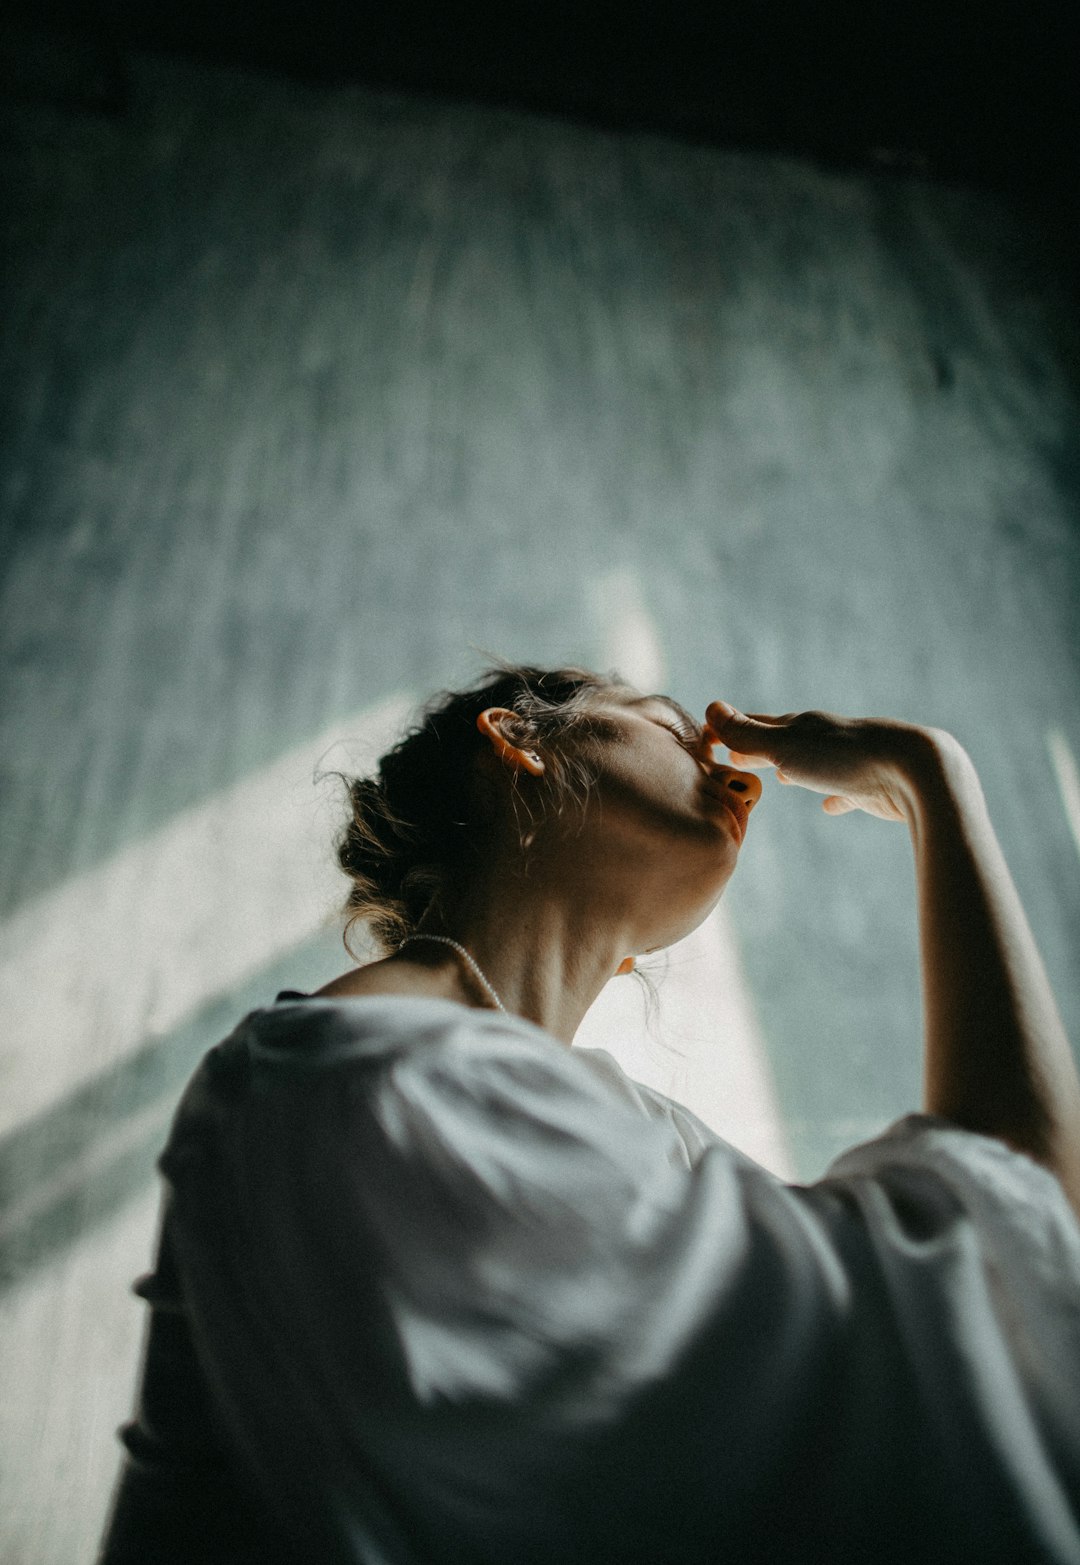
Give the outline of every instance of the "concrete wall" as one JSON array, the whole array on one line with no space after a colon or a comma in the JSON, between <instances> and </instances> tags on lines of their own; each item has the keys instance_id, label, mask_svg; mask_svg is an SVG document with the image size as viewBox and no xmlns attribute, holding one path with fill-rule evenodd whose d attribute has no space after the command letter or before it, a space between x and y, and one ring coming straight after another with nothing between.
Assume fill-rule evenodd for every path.
<instances>
[{"instance_id":1,"label":"concrete wall","mask_svg":"<svg viewBox=\"0 0 1080 1565\"><path fill-rule=\"evenodd\" d=\"M5 422L0 603L0 994L2 1016L0 1439L0 1555L12 1565L67 1565L92 1551L119 1454L113 1434L130 1402L144 1308L125 1291L150 1260L157 1196L153 1163L180 1087L201 1053L280 986L314 987L345 965L334 928L333 795L313 769L374 758L416 701L479 670L479 647L530 660L609 666L700 711L715 694L765 712L813 706L938 724L971 751L1074 1040L1080 1035L1080 816L1077 600L1080 566L1076 340L1067 296L1039 232L999 197L897 179L836 175L799 163L356 89L307 88L137 57L125 110L103 116L25 95L2 104L11 260L0 346ZM905 830L862 816L825 818L816 797L768 785L720 921L668 964L656 1037L647 1036L632 985L604 994L585 1042L616 1036L629 1067L670 1086L775 1167L809 1180L840 1150L918 1104L920 1018L912 867Z\"/></svg>"}]
</instances>

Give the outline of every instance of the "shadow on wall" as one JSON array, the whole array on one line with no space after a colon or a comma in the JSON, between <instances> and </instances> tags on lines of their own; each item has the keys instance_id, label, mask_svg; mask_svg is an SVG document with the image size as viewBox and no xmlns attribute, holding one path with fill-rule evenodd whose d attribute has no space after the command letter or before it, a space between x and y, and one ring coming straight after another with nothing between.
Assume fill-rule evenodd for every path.
<instances>
[{"instance_id":1,"label":"shadow on wall","mask_svg":"<svg viewBox=\"0 0 1080 1565\"><path fill-rule=\"evenodd\" d=\"M152 1180L182 1089L206 1050L229 1035L247 1012L272 1002L278 989L316 987L325 981L337 939L322 935L284 958L280 958L241 986L213 998L177 1028L141 1046L0 1140L0 1293L5 1292L105 1222L144 1191Z\"/></svg>"}]
</instances>

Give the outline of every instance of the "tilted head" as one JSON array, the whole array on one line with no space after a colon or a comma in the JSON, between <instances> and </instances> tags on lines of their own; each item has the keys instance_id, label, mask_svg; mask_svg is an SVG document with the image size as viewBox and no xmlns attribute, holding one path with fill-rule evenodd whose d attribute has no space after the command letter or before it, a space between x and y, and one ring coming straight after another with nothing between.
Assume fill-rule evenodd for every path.
<instances>
[{"instance_id":1,"label":"tilted head","mask_svg":"<svg viewBox=\"0 0 1080 1565\"><path fill-rule=\"evenodd\" d=\"M507 664L492 665L470 688L431 697L405 736L380 760L374 777L347 778L350 816L338 843L339 864L353 882L347 904L349 925L363 922L383 949L392 953L419 926L454 930L455 910L487 875L520 874L526 883L538 864L567 882L571 894L606 888L623 900L644 891L651 899L647 950L670 943L695 926L714 904L734 867L749 811L761 792L757 776L715 764L708 730L667 698L644 695L616 673Z\"/></svg>"}]
</instances>

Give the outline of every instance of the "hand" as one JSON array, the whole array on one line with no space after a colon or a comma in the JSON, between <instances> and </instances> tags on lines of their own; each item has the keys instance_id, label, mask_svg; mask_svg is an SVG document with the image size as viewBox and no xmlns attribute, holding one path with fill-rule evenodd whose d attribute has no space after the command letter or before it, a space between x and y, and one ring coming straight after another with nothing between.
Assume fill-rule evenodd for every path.
<instances>
[{"instance_id":1,"label":"hand","mask_svg":"<svg viewBox=\"0 0 1080 1565\"><path fill-rule=\"evenodd\" d=\"M778 781L826 794L822 809L833 815L859 809L883 819L909 821L910 805L906 782L908 765L935 731L888 719L853 719L818 710L781 715L741 714L722 702L712 702L707 709L707 732L729 749L735 767L775 766Z\"/></svg>"}]
</instances>

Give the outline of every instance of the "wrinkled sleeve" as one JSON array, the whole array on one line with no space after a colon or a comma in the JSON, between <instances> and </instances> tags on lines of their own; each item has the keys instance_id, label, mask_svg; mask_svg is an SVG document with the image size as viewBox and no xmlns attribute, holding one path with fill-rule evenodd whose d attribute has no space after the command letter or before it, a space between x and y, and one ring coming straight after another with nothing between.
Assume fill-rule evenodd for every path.
<instances>
[{"instance_id":1,"label":"wrinkled sleeve","mask_svg":"<svg viewBox=\"0 0 1080 1565\"><path fill-rule=\"evenodd\" d=\"M282 1019L283 1047L244 1028L209 1058L185 1096L163 1162L176 1255L197 1353L236 1459L283 1534L327 1565L425 1565L445 1561L581 1562L860 1559L879 1546L883 1518L914 1559L949 1525L974 1558L1076 1562L1077 1398L1076 1227L1051 1176L995 1144L916 1115L838 1161L817 1185L789 1187L718 1140L689 1151L671 1116L651 1114L550 1039L482 1012L383 1042L352 1037L347 1007Z\"/></svg>"},{"instance_id":2,"label":"wrinkled sleeve","mask_svg":"<svg viewBox=\"0 0 1080 1565\"><path fill-rule=\"evenodd\" d=\"M939 1116L912 1114L900 1119L881 1136L847 1151L804 1196L825 1216L858 1297L878 1299L912 1374L923 1437L952 1472L966 1503L1018 1540L1016 1559L1038 1544L1041 1559L1080 1560L1080 1227L1058 1181L1045 1169L995 1138L968 1131Z\"/></svg>"}]
</instances>

